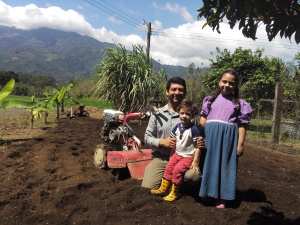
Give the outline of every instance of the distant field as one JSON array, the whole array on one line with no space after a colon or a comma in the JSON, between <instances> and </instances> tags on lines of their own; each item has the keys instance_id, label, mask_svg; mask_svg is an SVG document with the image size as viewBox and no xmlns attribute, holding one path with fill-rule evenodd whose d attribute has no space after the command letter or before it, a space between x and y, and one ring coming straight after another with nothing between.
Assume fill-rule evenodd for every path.
<instances>
[{"instance_id":1,"label":"distant field","mask_svg":"<svg viewBox=\"0 0 300 225\"><path fill-rule=\"evenodd\" d=\"M92 106L96 107L100 109L113 108L112 104L110 102L100 101L98 99L94 98L85 98L83 99L74 99L77 101L82 104L86 105L87 106ZM32 101L32 97L22 96L10 95L6 97L5 100L11 100L9 99L18 100ZM69 100L66 100L65 103L65 107L70 107L70 103L71 104ZM0 107L2 102L3 101L0 101Z\"/></svg>"},{"instance_id":2,"label":"distant field","mask_svg":"<svg viewBox=\"0 0 300 225\"><path fill-rule=\"evenodd\" d=\"M92 106L96 107L100 109L113 108L112 104L109 102L99 101L98 99L90 98L85 98L83 99L76 99L78 102L87 106ZM68 107L70 106L70 102L68 100L66 106Z\"/></svg>"}]
</instances>

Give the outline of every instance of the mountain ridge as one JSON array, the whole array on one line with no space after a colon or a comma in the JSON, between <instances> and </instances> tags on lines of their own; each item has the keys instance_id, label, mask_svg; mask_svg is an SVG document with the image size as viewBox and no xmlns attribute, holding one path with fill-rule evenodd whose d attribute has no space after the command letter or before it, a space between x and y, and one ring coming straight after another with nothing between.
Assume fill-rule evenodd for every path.
<instances>
[{"instance_id":1,"label":"mountain ridge","mask_svg":"<svg viewBox=\"0 0 300 225\"><path fill-rule=\"evenodd\" d=\"M59 82L66 82L78 78L89 78L96 72L98 64L103 57L106 49L114 46L114 44L99 41L89 36L84 36L74 32L68 32L46 28L40 28L32 30L23 30L11 27L0 26L0 71L12 71L19 73L34 75L49 76L54 78ZM162 65L153 59L154 70L159 70L162 66L170 76L184 76L185 72L185 67L168 65Z\"/></svg>"}]
</instances>

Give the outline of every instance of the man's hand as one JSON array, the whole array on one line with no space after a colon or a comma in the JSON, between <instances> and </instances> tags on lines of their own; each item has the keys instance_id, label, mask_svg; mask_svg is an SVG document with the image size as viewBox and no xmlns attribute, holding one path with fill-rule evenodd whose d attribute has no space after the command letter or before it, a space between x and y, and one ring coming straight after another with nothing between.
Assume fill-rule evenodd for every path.
<instances>
[{"instance_id":1,"label":"man's hand","mask_svg":"<svg viewBox=\"0 0 300 225\"><path fill-rule=\"evenodd\" d=\"M177 148L176 147L176 138L173 138L169 137L165 139L161 139L159 143L159 146L162 147L173 149Z\"/></svg>"},{"instance_id":2,"label":"man's hand","mask_svg":"<svg viewBox=\"0 0 300 225\"><path fill-rule=\"evenodd\" d=\"M196 147L200 149L205 147L205 142L203 138L204 137L200 137L197 139L196 146Z\"/></svg>"}]
</instances>

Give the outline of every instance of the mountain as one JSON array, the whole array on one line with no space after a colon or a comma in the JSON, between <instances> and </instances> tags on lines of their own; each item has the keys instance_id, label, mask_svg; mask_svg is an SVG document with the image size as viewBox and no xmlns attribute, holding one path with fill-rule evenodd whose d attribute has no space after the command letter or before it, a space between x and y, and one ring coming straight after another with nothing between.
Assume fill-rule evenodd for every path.
<instances>
[{"instance_id":1,"label":"mountain","mask_svg":"<svg viewBox=\"0 0 300 225\"><path fill-rule=\"evenodd\" d=\"M114 46L114 44L99 41L93 38L87 36L83 36L74 32L67 32L46 28L41 28L33 30L23 30L10 27L0 26L0 71L12 71L19 73L34 75L49 76L53 77L59 82L67 82L75 78L87 78L94 74L98 65L104 54L104 50ZM159 70L162 66L171 77L185 75L185 68L180 66L161 65L159 62L153 61L155 70Z\"/></svg>"}]
</instances>

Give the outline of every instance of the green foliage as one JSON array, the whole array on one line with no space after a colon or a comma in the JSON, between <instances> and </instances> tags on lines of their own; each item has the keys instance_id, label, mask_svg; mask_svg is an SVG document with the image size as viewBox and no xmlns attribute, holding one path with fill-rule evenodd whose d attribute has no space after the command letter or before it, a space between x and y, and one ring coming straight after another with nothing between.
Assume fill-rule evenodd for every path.
<instances>
[{"instance_id":1,"label":"green foliage","mask_svg":"<svg viewBox=\"0 0 300 225\"><path fill-rule=\"evenodd\" d=\"M263 50L258 49L253 52L249 49L243 49L239 47L232 53L226 49L222 52L217 48L218 55L217 55L215 60L211 59L211 65L208 72L204 73L204 79L203 81L206 86L216 89L218 80L223 71L230 68L235 70L239 72L241 79L241 83L240 85L242 93L243 98L249 102L254 107L257 103L259 99L273 99L274 97L276 82L281 82L284 78L283 73L285 69L285 66L281 59L275 58L262 57Z\"/></svg>"},{"instance_id":2,"label":"green foliage","mask_svg":"<svg viewBox=\"0 0 300 225\"><path fill-rule=\"evenodd\" d=\"M0 71L0 86L2 87L6 85L11 79L14 79L16 83L19 82L19 75L15 73L12 71Z\"/></svg>"},{"instance_id":3,"label":"green foliage","mask_svg":"<svg viewBox=\"0 0 300 225\"><path fill-rule=\"evenodd\" d=\"M40 28L36 30L26 31L12 28L7 31L0 30L1 36L5 38L7 43L12 43L9 47L0 52L0 62L1 60L0 70L6 69L7 70L22 71L23 73L36 75L49 76L54 78L60 83L69 81L77 77L90 77L96 70L97 61L102 58L103 53L102 51L104 47L113 46L113 44L99 42L93 38L70 32L66 32L45 28ZM13 43L16 36L23 41L18 47L18 43ZM14 48L10 48L10 46L14 46Z\"/></svg>"},{"instance_id":4,"label":"green foliage","mask_svg":"<svg viewBox=\"0 0 300 225\"><path fill-rule=\"evenodd\" d=\"M187 90L187 97L189 98L193 101L197 103L201 106L203 98L207 95L206 89L202 82L203 78L203 72L204 68L195 67L195 65L196 64L192 63L187 67L186 72L184 79L186 80Z\"/></svg>"},{"instance_id":5,"label":"green foliage","mask_svg":"<svg viewBox=\"0 0 300 225\"><path fill-rule=\"evenodd\" d=\"M11 79L15 79L16 82L12 94L22 96L30 96L35 95L33 96L41 97L43 96L43 92L50 88L50 87L54 87L56 86L56 82L54 78L50 77L41 76L27 75L19 73L15 73L11 71L0 71L0 86L2 86Z\"/></svg>"},{"instance_id":6,"label":"green foliage","mask_svg":"<svg viewBox=\"0 0 300 225\"><path fill-rule=\"evenodd\" d=\"M73 88L69 91L70 96L80 99L90 97L91 95L91 87L95 86L93 85L95 84L93 79L89 78L78 78L70 82L74 84Z\"/></svg>"},{"instance_id":7,"label":"green foliage","mask_svg":"<svg viewBox=\"0 0 300 225\"><path fill-rule=\"evenodd\" d=\"M96 39L86 36L82 36L72 32L66 32L45 28L41 28L34 30L22 30L9 27L4 28L0 26L1 42L4 46L0 44L0 70L6 70L21 71L25 74L37 75L37 84L34 79L25 84L43 89L42 93L50 89L45 90L46 87L34 86L40 85L38 77L43 76L50 77L54 79L59 83L63 85L70 83L76 78L91 78L97 71L99 61L104 57L105 49L113 47L115 45L110 43L97 41ZM180 66L175 66L163 65L164 69L171 77L178 76L183 77L185 68ZM152 59L154 71L159 72L162 65ZM42 86L47 83L45 79L41 78ZM49 79L48 85L56 88Z\"/></svg>"},{"instance_id":8,"label":"green foliage","mask_svg":"<svg viewBox=\"0 0 300 225\"><path fill-rule=\"evenodd\" d=\"M6 109L11 108L29 108L34 107L36 106L36 102L32 101L17 99L6 99L2 101L2 108Z\"/></svg>"},{"instance_id":9,"label":"green foliage","mask_svg":"<svg viewBox=\"0 0 300 225\"><path fill-rule=\"evenodd\" d=\"M110 101L113 103L114 107L125 112L129 112L142 110L148 103L148 100L157 93L161 93L163 90L159 90L162 78L165 74L163 70L158 73L155 73L152 68L151 59L150 63L141 46L133 46L133 50L129 52L120 44L112 48L107 49L105 58L102 59L100 68L95 76L96 85L93 87L94 95L97 96L106 101Z\"/></svg>"},{"instance_id":10,"label":"green foliage","mask_svg":"<svg viewBox=\"0 0 300 225\"><path fill-rule=\"evenodd\" d=\"M13 89L15 84L15 80L13 79L11 79L11 80L7 82L7 83L4 87L0 92L0 100L4 99L5 98L11 93Z\"/></svg>"},{"instance_id":11,"label":"green foliage","mask_svg":"<svg viewBox=\"0 0 300 225\"><path fill-rule=\"evenodd\" d=\"M203 27L208 25L219 33L221 33L219 24L227 19L231 29L238 24L239 29L242 30L243 35L254 40L256 39L256 34L258 26L262 24L266 25L266 30L269 41L273 40L278 33L282 37L288 37L290 40L293 35L297 44L300 42L300 19L299 15L300 11L300 6L299 1L291 0L213 0L203 0L203 7L198 9L198 19L204 17L207 22Z\"/></svg>"},{"instance_id":12,"label":"green foliage","mask_svg":"<svg viewBox=\"0 0 300 225\"><path fill-rule=\"evenodd\" d=\"M49 107L52 107L51 103L46 99L39 99L39 100L32 98L31 101L22 99L10 98L12 99L7 99L2 101L2 108L6 109L11 108L24 108L29 111L31 112L31 128L33 128L33 123L34 119L38 119L41 118L41 113L44 112L47 114L50 113ZM45 117L45 123L46 121L46 115Z\"/></svg>"},{"instance_id":13,"label":"green foliage","mask_svg":"<svg viewBox=\"0 0 300 225\"><path fill-rule=\"evenodd\" d=\"M52 88L49 93L44 93L46 97L47 106L48 105L53 105L54 103L56 104L57 112L57 120L59 117L59 108L61 105L61 111L64 112L64 101L65 99L69 99L72 100L72 99L68 94L68 93L71 89L73 86L73 84L70 84L66 87L62 86L60 90L53 88Z\"/></svg>"}]
</instances>

